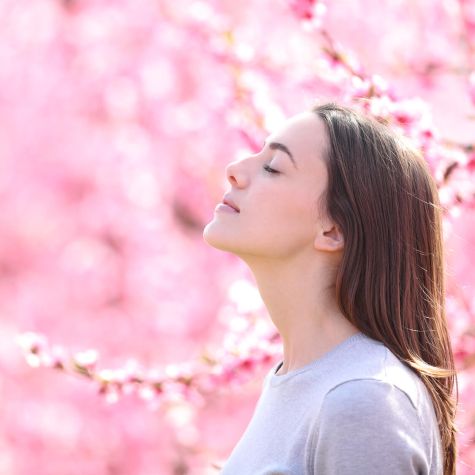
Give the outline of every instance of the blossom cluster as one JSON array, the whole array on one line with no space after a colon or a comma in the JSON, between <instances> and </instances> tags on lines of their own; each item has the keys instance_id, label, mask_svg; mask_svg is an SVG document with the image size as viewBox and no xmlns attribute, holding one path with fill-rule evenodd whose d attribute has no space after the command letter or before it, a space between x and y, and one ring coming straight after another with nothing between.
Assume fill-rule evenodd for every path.
<instances>
[{"instance_id":1,"label":"blossom cluster","mask_svg":"<svg viewBox=\"0 0 475 475\"><path fill-rule=\"evenodd\" d=\"M50 344L44 335L32 332L21 333L17 337L17 343L21 348L27 363L34 368L42 367L54 369L65 373L79 375L93 381L98 386L98 392L107 403L116 403L120 397L134 394L146 402L149 408L156 409L164 405L178 401L184 401L197 406L203 405L206 394L215 393L225 388L228 390L239 386L252 379L255 373L281 355L280 336L260 317L244 314L233 319L231 323L234 330L229 332L221 348L215 350L214 355L206 352L196 361L177 364L170 364L159 370L155 368L147 370L140 366L135 359L129 359L123 367L115 369L99 369L99 351L90 349L71 354L62 346Z\"/></svg>"}]
</instances>

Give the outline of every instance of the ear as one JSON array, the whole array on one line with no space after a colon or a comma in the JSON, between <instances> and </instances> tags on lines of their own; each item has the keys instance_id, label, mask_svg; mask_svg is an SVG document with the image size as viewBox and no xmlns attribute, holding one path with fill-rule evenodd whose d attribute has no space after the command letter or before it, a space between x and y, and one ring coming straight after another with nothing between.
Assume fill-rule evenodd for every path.
<instances>
[{"instance_id":1,"label":"ear","mask_svg":"<svg viewBox=\"0 0 475 475\"><path fill-rule=\"evenodd\" d=\"M332 223L325 223L325 225L321 225L319 231L318 231L314 241L314 245L315 249L322 251L331 252L339 251L343 250L344 242L343 235L340 229L336 224Z\"/></svg>"}]
</instances>

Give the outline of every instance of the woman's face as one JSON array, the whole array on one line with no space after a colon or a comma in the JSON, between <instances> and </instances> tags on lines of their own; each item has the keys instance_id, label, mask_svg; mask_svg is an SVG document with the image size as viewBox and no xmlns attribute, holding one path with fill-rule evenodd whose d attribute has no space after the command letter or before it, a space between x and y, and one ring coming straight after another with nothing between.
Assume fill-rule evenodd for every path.
<instances>
[{"instance_id":1,"label":"woman's face","mask_svg":"<svg viewBox=\"0 0 475 475\"><path fill-rule=\"evenodd\" d=\"M323 122L314 112L304 112L288 119L283 126L268 137L262 149L258 153L230 163L226 168L227 178L232 187L225 193L238 207L240 212L232 212L216 209L212 220L204 227L203 236L205 241L213 247L227 251L243 257L249 256L275 258L291 257L303 251L311 251L319 224L316 204L319 196L326 189L327 179L327 171L322 155L326 141L326 133ZM272 173L267 167L274 169L279 173Z\"/></svg>"}]
</instances>

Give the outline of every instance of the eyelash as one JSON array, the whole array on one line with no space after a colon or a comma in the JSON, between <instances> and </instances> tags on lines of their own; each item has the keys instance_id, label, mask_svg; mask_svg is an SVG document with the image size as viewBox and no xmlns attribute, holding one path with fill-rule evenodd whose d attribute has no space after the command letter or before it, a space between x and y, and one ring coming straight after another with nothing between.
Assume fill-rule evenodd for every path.
<instances>
[{"instance_id":1,"label":"eyelash","mask_svg":"<svg viewBox=\"0 0 475 475\"><path fill-rule=\"evenodd\" d=\"M280 172L272 168L267 165L264 165L263 168L265 170L269 173L273 174L277 174L280 173Z\"/></svg>"}]
</instances>

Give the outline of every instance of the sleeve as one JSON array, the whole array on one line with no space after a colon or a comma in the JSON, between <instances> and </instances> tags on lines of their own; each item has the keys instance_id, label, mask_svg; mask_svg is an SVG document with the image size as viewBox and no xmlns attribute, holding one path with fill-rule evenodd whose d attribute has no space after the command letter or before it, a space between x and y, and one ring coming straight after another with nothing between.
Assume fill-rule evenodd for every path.
<instances>
[{"instance_id":1,"label":"sleeve","mask_svg":"<svg viewBox=\"0 0 475 475\"><path fill-rule=\"evenodd\" d=\"M314 475L374 475L378 474L395 475L425 475L429 473L429 456L417 412L406 393L390 383L374 379L349 380L330 390L324 397L315 430L311 435L309 464L310 473Z\"/></svg>"}]
</instances>

